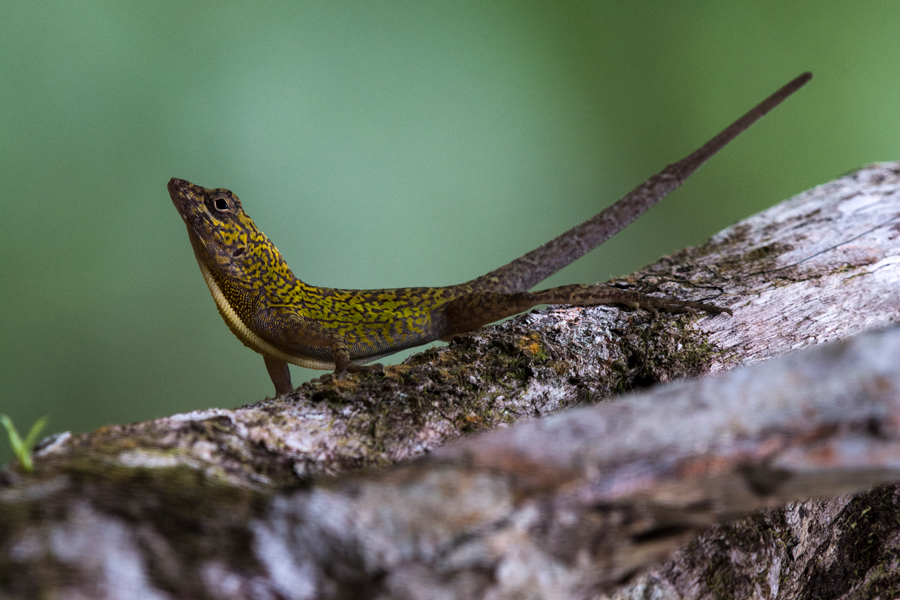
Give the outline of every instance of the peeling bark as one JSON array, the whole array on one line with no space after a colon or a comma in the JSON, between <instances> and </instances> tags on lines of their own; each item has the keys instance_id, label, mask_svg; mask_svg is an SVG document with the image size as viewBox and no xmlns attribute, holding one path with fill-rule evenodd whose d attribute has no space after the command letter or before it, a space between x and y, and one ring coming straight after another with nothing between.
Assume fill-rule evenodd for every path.
<instances>
[{"instance_id":1,"label":"peeling bark","mask_svg":"<svg viewBox=\"0 0 900 600\"><path fill-rule=\"evenodd\" d=\"M730 306L735 317L631 313L612 308L557 308L520 317L411 358L406 364L336 382L329 377L302 386L288 399L268 400L234 410L209 410L48 441L37 455L34 475L9 469L0 478L0 597L155 598L422 598L426 597L591 598L615 591L617 598L847 598L894 597L900 514L892 484L852 497L834 497L900 478L900 330L873 333L708 378L660 386L646 393L534 420L576 405L594 404L614 393L731 368L900 322L900 163L872 166L805 193L723 231L706 244L666 258L619 284ZM787 504L816 495L830 500ZM498 431L448 443L497 426ZM392 469L370 469L405 460Z\"/></svg>"}]
</instances>

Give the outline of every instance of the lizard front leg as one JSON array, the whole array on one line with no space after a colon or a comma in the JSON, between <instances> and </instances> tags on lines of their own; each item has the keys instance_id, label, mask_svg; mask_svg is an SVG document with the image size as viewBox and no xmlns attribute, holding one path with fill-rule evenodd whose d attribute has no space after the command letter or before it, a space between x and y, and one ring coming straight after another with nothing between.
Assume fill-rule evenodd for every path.
<instances>
[{"instance_id":1,"label":"lizard front leg","mask_svg":"<svg viewBox=\"0 0 900 600\"><path fill-rule=\"evenodd\" d=\"M358 373L372 370L375 365L364 366L353 363L350 358L349 348L343 340L336 339L331 342L332 354L335 365L334 377L341 378L348 373Z\"/></svg>"},{"instance_id":2,"label":"lizard front leg","mask_svg":"<svg viewBox=\"0 0 900 600\"><path fill-rule=\"evenodd\" d=\"M276 397L289 394L294 390L288 364L284 361L263 355L266 369L276 389ZM346 344L336 341L331 344L335 365L334 375L340 378L347 373L363 372L368 370L372 367L358 365L351 362Z\"/></svg>"},{"instance_id":3,"label":"lizard front leg","mask_svg":"<svg viewBox=\"0 0 900 600\"><path fill-rule=\"evenodd\" d=\"M291 393L293 390L289 368L286 362L263 355L267 371L275 387L277 397Z\"/></svg>"}]
</instances>

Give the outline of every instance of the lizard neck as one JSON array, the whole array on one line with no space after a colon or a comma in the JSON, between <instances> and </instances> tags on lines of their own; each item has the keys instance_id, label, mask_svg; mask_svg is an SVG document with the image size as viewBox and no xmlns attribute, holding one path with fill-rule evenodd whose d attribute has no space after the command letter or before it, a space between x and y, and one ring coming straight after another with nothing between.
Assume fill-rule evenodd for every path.
<instances>
[{"instance_id":1,"label":"lizard neck","mask_svg":"<svg viewBox=\"0 0 900 600\"><path fill-rule=\"evenodd\" d=\"M231 286L228 280L221 277L216 277L201 257L195 253L202 276L210 291L221 315L231 331L249 348L268 357L311 369L334 369L333 363L293 355L275 346L253 331L248 324L252 322L252 310L259 309L242 291ZM299 285L304 284L294 278ZM246 293L250 290L242 290Z\"/></svg>"}]
</instances>

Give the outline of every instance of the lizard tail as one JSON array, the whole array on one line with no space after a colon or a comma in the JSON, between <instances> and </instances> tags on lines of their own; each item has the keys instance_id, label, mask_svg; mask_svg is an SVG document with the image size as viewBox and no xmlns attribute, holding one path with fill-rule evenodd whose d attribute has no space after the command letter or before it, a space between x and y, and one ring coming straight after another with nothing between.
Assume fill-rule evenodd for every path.
<instances>
[{"instance_id":1,"label":"lizard tail","mask_svg":"<svg viewBox=\"0 0 900 600\"><path fill-rule=\"evenodd\" d=\"M478 292L517 292L527 290L601 244L620 231L678 187L702 164L755 122L791 95L811 79L812 74L807 71L782 87L687 157L668 166L599 213L536 249L489 273L464 284L468 289Z\"/></svg>"}]
</instances>

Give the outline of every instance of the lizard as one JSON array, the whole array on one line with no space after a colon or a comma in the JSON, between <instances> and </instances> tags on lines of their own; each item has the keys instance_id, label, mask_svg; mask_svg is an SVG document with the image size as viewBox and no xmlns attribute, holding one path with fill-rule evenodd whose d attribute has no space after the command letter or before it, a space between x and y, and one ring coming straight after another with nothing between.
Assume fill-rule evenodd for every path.
<instances>
[{"instance_id":1,"label":"lizard","mask_svg":"<svg viewBox=\"0 0 900 600\"><path fill-rule=\"evenodd\" d=\"M185 225L199 268L223 319L235 335L247 346L262 355L278 397L293 392L288 363L315 369L333 369L336 377L369 369L365 364L404 349L453 337L539 305L552 304L584 306L617 304L648 311L730 313L729 309L703 303L651 296L628 290L601 285L568 285L531 292L527 290L618 233L686 180L702 164L742 132L809 81L811 74L806 72L789 82L688 156L668 166L599 213L534 250L486 274L465 283L449 286L362 290L315 287L297 279L278 250L244 210L238 197L225 188L208 189L174 177L168 183L168 192Z\"/></svg>"}]
</instances>

